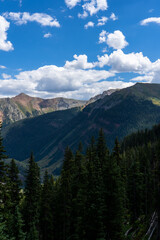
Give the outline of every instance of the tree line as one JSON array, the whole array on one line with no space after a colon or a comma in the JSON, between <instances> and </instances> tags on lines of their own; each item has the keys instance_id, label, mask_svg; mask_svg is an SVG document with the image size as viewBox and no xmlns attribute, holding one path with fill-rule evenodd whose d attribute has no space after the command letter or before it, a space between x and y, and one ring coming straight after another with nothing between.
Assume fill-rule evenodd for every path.
<instances>
[{"instance_id":1,"label":"tree line","mask_svg":"<svg viewBox=\"0 0 160 240\"><path fill-rule=\"evenodd\" d=\"M160 240L160 222L159 218L160 214L160 141L157 140L153 143L148 136L148 142L145 141L139 145L132 143L133 136L127 138L122 148L116 138L115 145L111 153L107 147L103 130L100 130L98 140L92 138L90 144L85 152L81 143L74 155L68 146L65 151L64 160L61 175L55 179L46 172L41 183L40 171L32 153L29 160L24 189L19 178L19 171L13 159L9 165L5 164L6 154L3 145L1 135L0 138L0 235L2 240L110 240L116 240L133 239L137 240L150 239ZM137 132L136 139L143 139L145 132Z\"/></svg>"}]
</instances>

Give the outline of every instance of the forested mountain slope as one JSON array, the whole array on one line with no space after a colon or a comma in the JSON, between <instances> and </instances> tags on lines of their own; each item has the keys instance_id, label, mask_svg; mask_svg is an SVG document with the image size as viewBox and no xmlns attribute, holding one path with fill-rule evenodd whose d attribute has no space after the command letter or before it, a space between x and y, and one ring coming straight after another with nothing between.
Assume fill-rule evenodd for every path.
<instances>
[{"instance_id":1,"label":"forested mountain slope","mask_svg":"<svg viewBox=\"0 0 160 240\"><path fill-rule=\"evenodd\" d=\"M45 133L45 141L43 141L32 132L35 127L39 132L42 128L47 129L46 123L45 123L42 118L41 125L35 123L38 120L31 119L29 124L33 127L28 126L27 129L24 121L20 122L12 128L12 125L4 134L4 144L9 155L20 161L24 161L31 150L34 152L36 161L38 161L42 169L47 169L51 172L58 173L63 160L64 150L68 144L74 151L76 149L80 141L86 145L89 143L91 136L97 136L98 129L103 128L109 148L113 146L115 137L118 137L120 140L127 135L139 129L151 128L154 125L160 122L160 84L139 84L139 83L131 87L117 91L87 106L81 111L60 127L56 132L56 134L46 130ZM36 147L33 146L32 142L35 142Z\"/></svg>"}]
</instances>

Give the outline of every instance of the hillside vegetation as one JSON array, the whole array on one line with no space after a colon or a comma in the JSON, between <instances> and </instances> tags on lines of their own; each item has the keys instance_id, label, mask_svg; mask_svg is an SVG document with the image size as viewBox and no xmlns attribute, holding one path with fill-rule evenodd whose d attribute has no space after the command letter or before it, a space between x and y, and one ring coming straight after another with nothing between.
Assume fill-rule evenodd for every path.
<instances>
[{"instance_id":1,"label":"hillside vegetation","mask_svg":"<svg viewBox=\"0 0 160 240\"><path fill-rule=\"evenodd\" d=\"M9 156L14 158L19 161L24 161L29 157L29 153L32 149L36 160L43 171L47 169L50 173L59 174L62 164L64 151L67 145L69 146L75 151L80 141L85 145L89 144L91 136L97 137L97 133L101 127L103 128L108 146L111 150L114 144L114 140L117 136L120 140L127 135L140 129L150 128L154 125L160 122L160 105L152 99L160 99L160 86L157 84L137 84L131 87L117 91L108 96L105 96L97 101L88 105L77 114L72 114L72 110L67 112L62 111L51 114L46 114L42 116L18 122L5 129L3 134L4 138L4 144ZM59 119L62 123L59 124ZM57 118L61 115L60 119Z\"/></svg>"}]
</instances>

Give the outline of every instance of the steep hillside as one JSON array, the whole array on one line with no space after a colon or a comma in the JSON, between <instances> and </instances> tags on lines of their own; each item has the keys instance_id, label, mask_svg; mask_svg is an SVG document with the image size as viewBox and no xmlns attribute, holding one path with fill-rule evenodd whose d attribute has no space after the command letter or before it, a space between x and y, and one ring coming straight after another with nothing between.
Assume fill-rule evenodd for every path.
<instances>
[{"instance_id":1,"label":"steep hillside","mask_svg":"<svg viewBox=\"0 0 160 240\"><path fill-rule=\"evenodd\" d=\"M37 152L38 153L42 154L42 150L45 145L52 141L59 133L64 125L68 122L78 114L81 108L73 108L71 109L61 111L57 111L32 118L16 122L3 129L4 143L8 151L9 157L13 157L18 160L22 160L27 159L30 155L32 150L37 156Z\"/></svg>"},{"instance_id":2,"label":"steep hillside","mask_svg":"<svg viewBox=\"0 0 160 240\"><path fill-rule=\"evenodd\" d=\"M93 97L87 101L85 106L86 106L100 99L102 99L106 96L108 96L119 90L120 89L108 89L110 90L105 91L101 94L97 95Z\"/></svg>"},{"instance_id":3,"label":"steep hillside","mask_svg":"<svg viewBox=\"0 0 160 240\"><path fill-rule=\"evenodd\" d=\"M26 159L29 149L34 151L36 159L42 168L48 168L50 172L58 173L63 159L64 149L68 144L74 151L81 140L83 143L88 144L92 135L96 137L100 128L103 128L105 133L108 146L112 148L114 140L116 136L120 139L129 134L139 129L149 128L160 122L160 85L156 84L137 84L132 87L120 90L93 103L87 106L69 121L54 133L46 132L46 136L45 141L41 145L41 138L37 137L32 131L35 127L40 130L43 127L47 128L46 123L38 124L34 124L35 119L30 119L32 127L28 127L26 131L26 126L23 121L14 126L14 127L7 130L4 135L4 142L6 149L10 156L22 161ZM33 145L30 141L31 137L33 142L35 141L37 147L33 148Z\"/></svg>"},{"instance_id":4,"label":"steep hillside","mask_svg":"<svg viewBox=\"0 0 160 240\"><path fill-rule=\"evenodd\" d=\"M41 115L47 113L59 110L63 110L72 108L76 107L80 107L84 105L86 101L82 101L71 99L61 98L45 99L33 97L31 97L23 93L22 93L17 96L12 98L4 98L0 99L0 121L3 121L3 124L6 125L13 122L23 119Z\"/></svg>"}]
</instances>

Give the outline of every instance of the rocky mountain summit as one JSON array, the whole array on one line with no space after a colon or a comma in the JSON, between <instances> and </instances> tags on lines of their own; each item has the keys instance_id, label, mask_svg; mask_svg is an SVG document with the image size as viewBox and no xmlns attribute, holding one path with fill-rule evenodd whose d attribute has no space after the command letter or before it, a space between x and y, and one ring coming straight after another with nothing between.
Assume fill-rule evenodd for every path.
<instances>
[{"instance_id":1,"label":"rocky mountain summit","mask_svg":"<svg viewBox=\"0 0 160 240\"><path fill-rule=\"evenodd\" d=\"M0 121L2 121L3 125L7 125L10 123L27 118L38 116L43 114L60 110L71 109L69 108L80 107L84 105L85 105L86 101L77 100L73 99L61 98L45 99L34 97L29 96L23 93L22 93L17 96L10 98L1 98L0 101Z\"/></svg>"}]
</instances>

